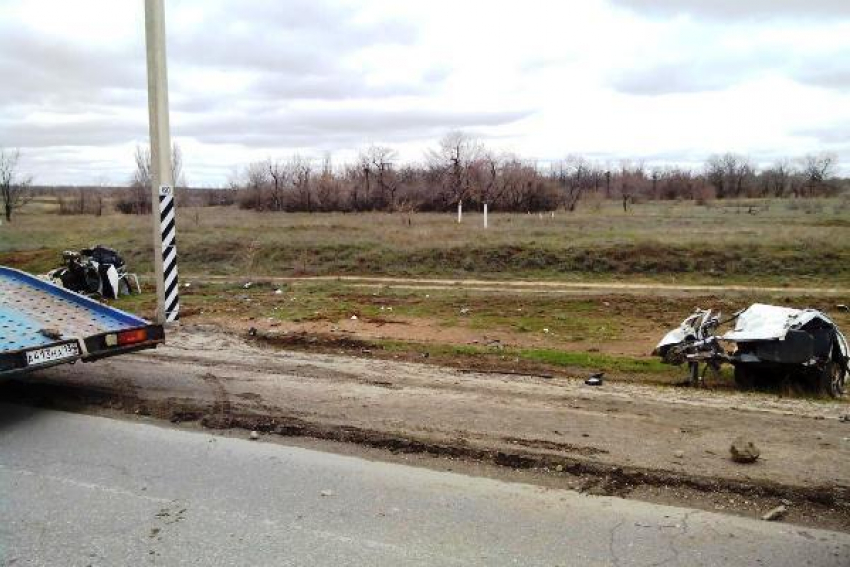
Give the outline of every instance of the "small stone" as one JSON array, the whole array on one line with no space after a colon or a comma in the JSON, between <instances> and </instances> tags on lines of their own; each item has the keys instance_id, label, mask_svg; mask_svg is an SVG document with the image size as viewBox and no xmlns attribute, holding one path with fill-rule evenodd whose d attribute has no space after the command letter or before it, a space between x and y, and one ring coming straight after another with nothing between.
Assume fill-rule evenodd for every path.
<instances>
[{"instance_id":1,"label":"small stone","mask_svg":"<svg viewBox=\"0 0 850 567\"><path fill-rule=\"evenodd\" d=\"M460 314L463 315L467 315L470 313L470 309L465 307L460 309Z\"/></svg>"},{"instance_id":2,"label":"small stone","mask_svg":"<svg viewBox=\"0 0 850 567\"><path fill-rule=\"evenodd\" d=\"M330 497L334 495L334 492L331 490L324 490L320 493L322 497Z\"/></svg>"},{"instance_id":3,"label":"small stone","mask_svg":"<svg viewBox=\"0 0 850 567\"><path fill-rule=\"evenodd\" d=\"M283 293L284 292L280 289L276 289L274 293L276 295L282 295Z\"/></svg>"},{"instance_id":4,"label":"small stone","mask_svg":"<svg viewBox=\"0 0 850 567\"><path fill-rule=\"evenodd\" d=\"M787 506L781 505L771 510L762 516L762 520L767 521L776 521L782 519L786 514L788 510Z\"/></svg>"},{"instance_id":5,"label":"small stone","mask_svg":"<svg viewBox=\"0 0 850 567\"><path fill-rule=\"evenodd\" d=\"M349 318L353 321L357 321L358 319L359 318L355 315L354 315Z\"/></svg>"},{"instance_id":6,"label":"small stone","mask_svg":"<svg viewBox=\"0 0 850 567\"><path fill-rule=\"evenodd\" d=\"M258 440L260 436L258 431L251 431L250 434L249 439L253 441L254 441Z\"/></svg>"},{"instance_id":7,"label":"small stone","mask_svg":"<svg viewBox=\"0 0 850 567\"><path fill-rule=\"evenodd\" d=\"M730 451L732 460L739 463L753 463L760 457L760 451L752 441L741 436L736 438L732 443L730 447Z\"/></svg>"},{"instance_id":8,"label":"small stone","mask_svg":"<svg viewBox=\"0 0 850 567\"><path fill-rule=\"evenodd\" d=\"M560 464L556 466L555 469L558 472L563 472L564 468L562 464L561 466Z\"/></svg>"},{"instance_id":9,"label":"small stone","mask_svg":"<svg viewBox=\"0 0 850 567\"><path fill-rule=\"evenodd\" d=\"M683 459L685 455L684 451L678 450L674 452L674 457L678 459Z\"/></svg>"}]
</instances>

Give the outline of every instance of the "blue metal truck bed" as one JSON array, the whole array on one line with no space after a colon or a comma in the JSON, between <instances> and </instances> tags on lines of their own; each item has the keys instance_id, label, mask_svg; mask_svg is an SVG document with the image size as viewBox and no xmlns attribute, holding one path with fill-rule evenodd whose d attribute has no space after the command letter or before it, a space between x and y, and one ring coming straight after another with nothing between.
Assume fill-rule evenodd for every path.
<instances>
[{"instance_id":1,"label":"blue metal truck bed","mask_svg":"<svg viewBox=\"0 0 850 567\"><path fill-rule=\"evenodd\" d=\"M0 375L31 370L81 360L85 362L141 349L152 348L165 340L162 326L152 324L140 318L52 284L20 271L0 266Z\"/></svg>"}]
</instances>

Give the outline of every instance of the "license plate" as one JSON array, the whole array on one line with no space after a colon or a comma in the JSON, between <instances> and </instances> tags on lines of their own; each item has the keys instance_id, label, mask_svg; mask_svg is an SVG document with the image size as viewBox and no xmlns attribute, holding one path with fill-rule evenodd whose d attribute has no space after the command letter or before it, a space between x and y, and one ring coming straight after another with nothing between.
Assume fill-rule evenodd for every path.
<instances>
[{"instance_id":1,"label":"license plate","mask_svg":"<svg viewBox=\"0 0 850 567\"><path fill-rule=\"evenodd\" d=\"M78 357L80 353L78 344L74 343L68 343L60 345L53 346L26 352L27 365L29 366L70 359Z\"/></svg>"}]
</instances>

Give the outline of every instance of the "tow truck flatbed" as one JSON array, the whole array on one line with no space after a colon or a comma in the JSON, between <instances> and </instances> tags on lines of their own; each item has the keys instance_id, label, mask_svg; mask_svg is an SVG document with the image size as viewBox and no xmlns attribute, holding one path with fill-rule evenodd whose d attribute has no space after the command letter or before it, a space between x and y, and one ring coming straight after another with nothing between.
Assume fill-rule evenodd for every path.
<instances>
[{"instance_id":1,"label":"tow truck flatbed","mask_svg":"<svg viewBox=\"0 0 850 567\"><path fill-rule=\"evenodd\" d=\"M0 376L80 361L89 362L103 358L155 347L164 341L164 328L133 315L60 287L21 271L0 266Z\"/></svg>"}]
</instances>

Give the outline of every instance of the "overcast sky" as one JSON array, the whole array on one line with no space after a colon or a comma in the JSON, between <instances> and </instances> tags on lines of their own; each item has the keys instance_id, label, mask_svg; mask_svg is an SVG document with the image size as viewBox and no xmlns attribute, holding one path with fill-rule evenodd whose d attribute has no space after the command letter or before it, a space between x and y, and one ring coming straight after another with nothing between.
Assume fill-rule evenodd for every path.
<instances>
[{"instance_id":1,"label":"overcast sky","mask_svg":"<svg viewBox=\"0 0 850 567\"><path fill-rule=\"evenodd\" d=\"M777 158L830 150L838 155L846 173L850 168L850 0L166 0L172 135L184 150L185 174L192 185L222 185L235 167L257 159L284 157L294 153L317 158L330 151L336 164L351 159L361 147L374 143L395 147L405 161L415 161L447 131L459 128L481 137L492 148L546 161L579 152L599 160L629 159L698 165L713 152L735 151L764 164ZM0 146L22 149L22 166L39 184L125 183L131 175L133 147L148 143L143 0L1 0L0 5Z\"/></svg>"}]
</instances>

